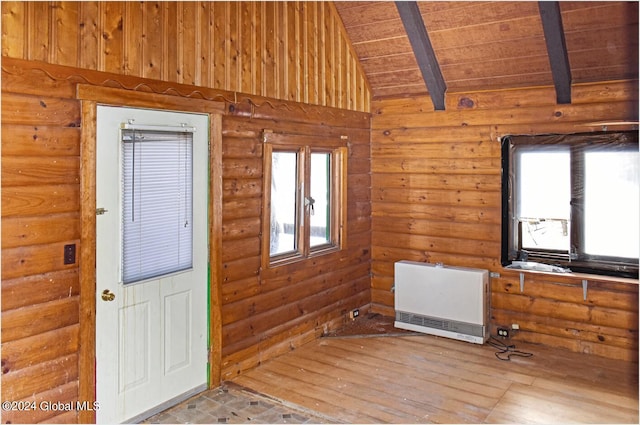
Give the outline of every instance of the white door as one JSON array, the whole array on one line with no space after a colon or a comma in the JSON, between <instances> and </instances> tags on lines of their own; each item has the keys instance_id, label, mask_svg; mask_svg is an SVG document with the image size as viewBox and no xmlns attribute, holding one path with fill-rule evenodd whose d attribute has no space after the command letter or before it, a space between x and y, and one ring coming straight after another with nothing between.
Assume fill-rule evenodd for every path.
<instances>
[{"instance_id":1,"label":"white door","mask_svg":"<svg viewBox=\"0 0 640 425\"><path fill-rule=\"evenodd\" d=\"M98 106L97 115L96 239L96 398L100 405L97 415L97 423L114 423L142 419L206 388L207 383L208 305L208 242L207 238L208 154L208 115L203 115L118 107Z\"/></svg>"}]
</instances>

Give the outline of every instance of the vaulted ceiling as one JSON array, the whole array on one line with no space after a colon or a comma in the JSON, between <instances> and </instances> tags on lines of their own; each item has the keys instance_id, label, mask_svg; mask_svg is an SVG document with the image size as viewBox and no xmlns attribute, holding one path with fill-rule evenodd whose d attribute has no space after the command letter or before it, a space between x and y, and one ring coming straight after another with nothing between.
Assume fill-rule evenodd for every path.
<instances>
[{"instance_id":1,"label":"vaulted ceiling","mask_svg":"<svg viewBox=\"0 0 640 425\"><path fill-rule=\"evenodd\" d=\"M457 92L555 85L559 103L570 103L570 86L580 83L638 78L638 2L580 1L541 2L529 1L446 1L402 2L400 9L405 9L402 18L395 1L355 2L334 2L369 82L373 98L396 97L430 94L436 105L439 91ZM413 30L408 19L413 19ZM558 16L554 19L554 6ZM416 8L412 15L411 4ZM432 45L432 55L427 52ZM445 85L439 88L437 82Z\"/></svg>"}]
</instances>

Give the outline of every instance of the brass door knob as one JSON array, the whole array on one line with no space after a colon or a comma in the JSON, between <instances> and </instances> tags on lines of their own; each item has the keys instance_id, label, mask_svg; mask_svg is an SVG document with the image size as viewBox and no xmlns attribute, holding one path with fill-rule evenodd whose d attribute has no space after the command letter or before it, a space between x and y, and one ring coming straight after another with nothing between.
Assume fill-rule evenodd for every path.
<instances>
[{"instance_id":1,"label":"brass door knob","mask_svg":"<svg viewBox=\"0 0 640 425\"><path fill-rule=\"evenodd\" d=\"M111 292L107 289L106 289L103 291L101 296L104 301L113 301L115 298L115 294Z\"/></svg>"}]
</instances>

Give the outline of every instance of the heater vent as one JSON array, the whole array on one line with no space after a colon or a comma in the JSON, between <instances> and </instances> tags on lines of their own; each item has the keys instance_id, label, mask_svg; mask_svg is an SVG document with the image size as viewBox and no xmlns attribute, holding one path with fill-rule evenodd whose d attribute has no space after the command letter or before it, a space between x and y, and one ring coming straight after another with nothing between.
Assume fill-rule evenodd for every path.
<instances>
[{"instance_id":1,"label":"heater vent","mask_svg":"<svg viewBox=\"0 0 640 425\"><path fill-rule=\"evenodd\" d=\"M395 327L482 344L488 337L487 327L488 321L488 280L489 274L487 270L448 266L406 261L395 262Z\"/></svg>"},{"instance_id":2,"label":"heater vent","mask_svg":"<svg viewBox=\"0 0 640 425\"><path fill-rule=\"evenodd\" d=\"M439 330L464 334L479 337L484 337L484 326L475 324L464 323L451 320L445 320L412 313L402 312L396 311L396 321L398 322Z\"/></svg>"}]
</instances>

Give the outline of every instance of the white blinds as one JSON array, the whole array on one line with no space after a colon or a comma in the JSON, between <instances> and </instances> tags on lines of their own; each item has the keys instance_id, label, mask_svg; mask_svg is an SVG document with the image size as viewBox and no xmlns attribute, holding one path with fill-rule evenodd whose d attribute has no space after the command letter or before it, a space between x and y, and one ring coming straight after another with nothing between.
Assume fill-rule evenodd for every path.
<instances>
[{"instance_id":1,"label":"white blinds","mask_svg":"<svg viewBox=\"0 0 640 425\"><path fill-rule=\"evenodd\" d=\"M122 277L126 284L192 268L192 151L193 133L185 132L122 130L122 201L123 205L122 224L123 240Z\"/></svg>"}]
</instances>

